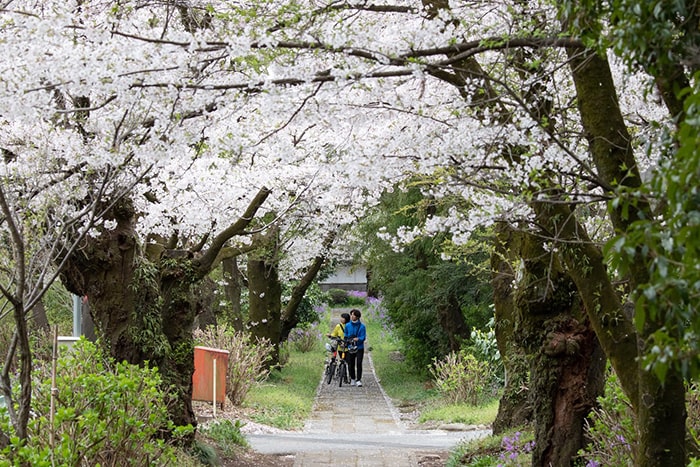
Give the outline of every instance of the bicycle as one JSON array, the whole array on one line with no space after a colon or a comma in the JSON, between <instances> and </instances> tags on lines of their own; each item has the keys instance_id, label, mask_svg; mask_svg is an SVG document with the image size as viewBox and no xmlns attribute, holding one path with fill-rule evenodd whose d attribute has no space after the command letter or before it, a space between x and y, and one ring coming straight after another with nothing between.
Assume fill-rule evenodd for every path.
<instances>
[{"instance_id":1,"label":"bicycle","mask_svg":"<svg viewBox=\"0 0 700 467\"><path fill-rule=\"evenodd\" d=\"M346 352L352 353L357 351L357 346L349 339L343 339L336 337L332 337L332 342L326 344L326 349L332 354L326 363L326 367L324 377L327 384L330 384L334 378L338 381L339 387L342 387L343 383L348 384L350 383L348 366L345 357Z\"/></svg>"},{"instance_id":2,"label":"bicycle","mask_svg":"<svg viewBox=\"0 0 700 467\"><path fill-rule=\"evenodd\" d=\"M324 344L326 349L330 354L329 358L326 361L325 367L324 378L327 384L330 384L336 372L337 361L338 345L339 338L332 338L332 342Z\"/></svg>"}]
</instances>

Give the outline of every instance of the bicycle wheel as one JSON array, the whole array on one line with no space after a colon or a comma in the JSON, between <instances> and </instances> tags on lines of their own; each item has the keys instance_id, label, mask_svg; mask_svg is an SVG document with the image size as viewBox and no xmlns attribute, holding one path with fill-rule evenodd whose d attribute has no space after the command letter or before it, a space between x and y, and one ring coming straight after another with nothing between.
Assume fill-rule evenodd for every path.
<instances>
[{"instance_id":1,"label":"bicycle wheel","mask_svg":"<svg viewBox=\"0 0 700 467\"><path fill-rule=\"evenodd\" d=\"M341 360L338 366L338 373L339 387L343 387L343 383L348 383L347 374L347 363L343 360Z\"/></svg>"},{"instance_id":2,"label":"bicycle wheel","mask_svg":"<svg viewBox=\"0 0 700 467\"><path fill-rule=\"evenodd\" d=\"M334 360L331 360L326 368L326 380L327 384L330 384L336 369L336 364Z\"/></svg>"}]
</instances>

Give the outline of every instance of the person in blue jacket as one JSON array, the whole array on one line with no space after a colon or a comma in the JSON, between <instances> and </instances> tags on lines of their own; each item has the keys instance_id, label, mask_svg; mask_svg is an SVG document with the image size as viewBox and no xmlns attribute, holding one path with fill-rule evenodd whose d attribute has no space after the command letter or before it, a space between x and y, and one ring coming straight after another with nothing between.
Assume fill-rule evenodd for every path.
<instances>
[{"instance_id":1,"label":"person in blue jacket","mask_svg":"<svg viewBox=\"0 0 700 467\"><path fill-rule=\"evenodd\" d=\"M366 338L366 326L360 321L361 315L361 311L353 308L350 312L350 322L346 324L345 331L345 336L353 341L357 346L357 353L346 353L346 360L348 364L351 381L351 386L354 385L360 387L362 386L361 377L362 379L362 365L364 353L364 345Z\"/></svg>"}]
</instances>

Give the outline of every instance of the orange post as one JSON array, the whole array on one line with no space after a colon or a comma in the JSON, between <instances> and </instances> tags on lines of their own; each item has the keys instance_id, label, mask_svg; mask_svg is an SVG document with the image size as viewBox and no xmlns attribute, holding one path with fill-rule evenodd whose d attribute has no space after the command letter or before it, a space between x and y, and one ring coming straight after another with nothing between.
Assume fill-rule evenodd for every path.
<instances>
[{"instance_id":1,"label":"orange post","mask_svg":"<svg viewBox=\"0 0 700 467\"><path fill-rule=\"evenodd\" d=\"M210 401L215 404L219 402L223 410L226 391L226 376L228 363L229 351L205 347L198 346L194 348L194 359L193 390L192 399L200 401Z\"/></svg>"}]
</instances>

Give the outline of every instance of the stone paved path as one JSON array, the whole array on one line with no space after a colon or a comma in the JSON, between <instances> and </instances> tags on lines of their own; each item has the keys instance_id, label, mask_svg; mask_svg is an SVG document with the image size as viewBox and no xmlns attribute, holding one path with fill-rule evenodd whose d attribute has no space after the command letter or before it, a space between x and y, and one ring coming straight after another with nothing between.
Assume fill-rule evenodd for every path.
<instances>
[{"instance_id":1,"label":"stone paved path","mask_svg":"<svg viewBox=\"0 0 700 467\"><path fill-rule=\"evenodd\" d=\"M337 465L364 467L429 466L433 467L443 465L447 454L460 440L488 436L489 430L454 431L438 430L409 430L401 423L398 412L384 392L376 378L370 352L365 350L362 387L346 386L341 387L334 381L329 385L320 381L313 410L302 432L292 432L252 435L247 438L257 452L282 454L295 453L295 466L308 467Z\"/></svg>"}]
</instances>

